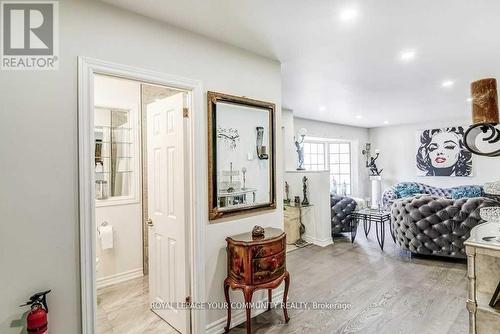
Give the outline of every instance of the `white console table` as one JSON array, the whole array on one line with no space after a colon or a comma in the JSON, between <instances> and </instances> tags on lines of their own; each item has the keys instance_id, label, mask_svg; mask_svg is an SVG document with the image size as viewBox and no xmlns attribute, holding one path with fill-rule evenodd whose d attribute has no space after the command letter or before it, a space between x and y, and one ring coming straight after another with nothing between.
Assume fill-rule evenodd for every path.
<instances>
[{"instance_id":1,"label":"white console table","mask_svg":"<svg viewBox=\"0 0 500 334\"><path fill-rule=\"evenodd\" d=\"M236 207L241 207L250 205L255 203L256 199L256 193L257 189L251 188L241 188L230 192L226 191L219 191L217 195L217 200L219 204L220 209L223 210L229 207L232 209ZM248 194L252 194L251 202L248 198Z\"/></svg>"},{"instance_id":2,"label":"white console table","mask_svg":"<svg viewBox=\"0 0 500 334\"><path fill-rule=\"evenodd\" d=\"M500 235L500 225L495 223L484 223L473 228L469 239L465 242L468 264L468 277L469 281L468 290L467 308L469 312L469 334L498 334L500 331L500 307L493 308L488 305L500 280L500 243L493 238L487 238Z\"/></svg>"}]
</instances>

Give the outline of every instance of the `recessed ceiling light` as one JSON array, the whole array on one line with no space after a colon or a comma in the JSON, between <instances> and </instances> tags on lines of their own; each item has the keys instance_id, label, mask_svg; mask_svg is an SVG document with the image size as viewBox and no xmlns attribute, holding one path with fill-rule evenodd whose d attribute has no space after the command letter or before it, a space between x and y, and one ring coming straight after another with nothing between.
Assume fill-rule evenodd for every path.
<instances>
[{"instance_id":1,"label":"recessed ceiling light","mask_svg":"<svg viewBox=\"0 0 500 334\"><path fill-rule=\"evenodd\" d=\"M357 119L361 119L364 117L361 115L357 115L356 117Z\"/></svg>"},{"instance_id":2,"label":"recessed ceiling light","mask_svg":"<svg viewBox=\"0 0 500 334\"><path fill-rule=\"evenodd\" d=\"M350 7L349 8L345 8L341 10L340 15L340 19L345 22L351 21L357 18L359 14L359 12L356 8Z\"/></svg>"},{"instance_id":3,"label":"recessed ceiling light","mask_svg":"<svg viewBox=\"0 0 500 334\"><path fill-rule=\"evenodd\" d=\"M452 80L446 80L442 82L441 85L442 87L447 88L451 87L456 83Z\"/></svg>"},{"instance_id":4,"label":"recessed ceiling light","mask_svg":"<svg viewBox=\"0 0 500 334\"><path fill-rule=\"evenodd\" d=\"M389 120L388 122L387 120L382 123L386 125L389 124Z\"/></svg>"},{"instance_id":5,"label":"recessed ceiling light","mask_svg":"<svg viewBox=\"0 0 500 334\"><path fill-rule=\"evenodd\" d=\"M472 102L473 99L470 97L466 99L466 102Z\"/></svg>"},{"instance_id":6,"label":"recessed ceiling light","mask_svg":"<svg viewBox=\"0 0 500 334\"><path fill-rule=\"evenodd\" d=\"M323 112L321 111L326 111L326 107L324 106L320 106L319 109L319 111Z\"/></svg>"},{"instance_id":7,"label":"recessed ceiling light","mask_svg":"<svg viewBox=\"0 0 500 334\"><path fill-rule=\"evenodd\" d=\"M400 53L400 60L404 62L409 62L415 59L416 53L416 52L417 51L413 50L408 49L410 50L405 50Z\"/></svg>"}]
</instances>

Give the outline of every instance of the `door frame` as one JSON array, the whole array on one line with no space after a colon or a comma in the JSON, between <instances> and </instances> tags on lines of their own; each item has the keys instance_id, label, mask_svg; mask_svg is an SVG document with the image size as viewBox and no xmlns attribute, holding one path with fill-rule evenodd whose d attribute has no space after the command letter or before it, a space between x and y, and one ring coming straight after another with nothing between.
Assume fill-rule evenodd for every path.
<instances>
[{"instance_id":1,"label":"door frame","mask_svg":"<svg viewBox=\"0 0 500 334\"><path fill-rule=\"evenodd\" d=\"M204 220L205 206L204 196L206 192L204 164L200 163L195 166L195 162L207 160L204 148L203 96L202 85L200 81L154 71L142 69L87 57L78 57L78 121L79 213L80 250L81 314L82 328L82 334L94 334L96 326L97 299L96 286L96 267L95 188L92 183L95 179L92 161L94 136L94 104L93 97L94 83L93 79L95 74L108 75L141 82L167 86L189 91L191 96L189 115L186 120L186 130L185 139L188 161L186 161L187 170L188 194L186 198L187 227L188 280L187 285L190 291L191 300L195 303L205 302L205 272L204 268L205 230ZM200 309L196 310L192 309L190 313L191 319L191 333L205 333L205 312Z\"/></svg>"}]
</instances>

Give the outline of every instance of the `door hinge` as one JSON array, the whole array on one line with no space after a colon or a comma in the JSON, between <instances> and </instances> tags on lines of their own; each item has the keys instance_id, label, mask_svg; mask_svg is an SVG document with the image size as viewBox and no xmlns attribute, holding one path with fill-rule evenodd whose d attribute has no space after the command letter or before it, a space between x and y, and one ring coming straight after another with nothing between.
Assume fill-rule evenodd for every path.
<instances>
[{"instance_id":1,"label":"door hinge","mask_svg":"<svg viewBox=\"0 0 500 334\"><path fill-rule=\"evenodd\" d=\"M188 118L189 116L189 108L185 107L183 109L183 116L184 118Z\"/></svg>"}]
</instances>

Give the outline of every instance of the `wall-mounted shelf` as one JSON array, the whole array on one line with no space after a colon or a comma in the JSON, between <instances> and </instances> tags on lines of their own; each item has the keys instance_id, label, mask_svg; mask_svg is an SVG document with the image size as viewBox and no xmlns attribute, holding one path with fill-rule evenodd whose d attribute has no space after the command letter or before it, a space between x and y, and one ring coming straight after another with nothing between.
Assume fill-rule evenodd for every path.
<instances>
[{"instance_id":1,"label":"wall-mounted shelf","mask_svg":"<svg viewBox=\"0 0 500 334\"><path fill-rule=\"evenodd\" d=\"M137 114L130 111L132 110L102 107L96 107L94 120L96 122L94 127L95 137L95 158L94 156L95 169L96 189L104 187L105 198L100 200L100 202L112 202L116 200L136 199L137 187L138 182L136 173L139 168L138 155L138 130Z\"/></svg>"}]
</instances>

